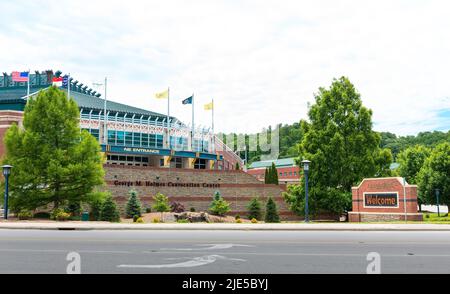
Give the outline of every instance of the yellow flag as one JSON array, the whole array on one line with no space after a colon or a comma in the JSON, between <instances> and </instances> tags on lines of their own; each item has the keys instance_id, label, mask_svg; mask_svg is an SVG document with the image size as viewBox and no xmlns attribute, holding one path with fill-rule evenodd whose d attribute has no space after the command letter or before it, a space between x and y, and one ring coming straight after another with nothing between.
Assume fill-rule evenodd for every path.
<instances>
[{"instance_id":1,"label":"yellow flag","mask_svg":"<svg viewBox=\"0 0 450 294\"><path fill-rule=\"evenodd\" d=\"M168 89L164 91L159 93L156 93L155 96L157 99L167 99L169 96L169 91Z\"/></svg>"},{"instance_id":2,"label":"yellow flag","mask_svg":"<svg viewBox=\"0 0 450 294\"><path fill-rule=\"evenodd\" d=\"M204 105L204 110L212 110L214 108L213 103L214 102L210 102L210 103Z\"/></svg>"}]
</instances>

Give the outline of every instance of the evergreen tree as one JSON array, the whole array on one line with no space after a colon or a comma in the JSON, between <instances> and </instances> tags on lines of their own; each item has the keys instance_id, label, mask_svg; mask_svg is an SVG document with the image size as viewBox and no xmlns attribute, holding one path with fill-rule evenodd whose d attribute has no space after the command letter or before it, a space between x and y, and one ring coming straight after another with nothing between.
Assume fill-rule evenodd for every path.
<instances>
[{"instance_id":1,"label":"evergreen tree","mask_svg":"<svg viewBox=\"0 0 450 294\"><path fill-rule=\"evenodd\" d=\"M238 162L237 163L236 161L235 170L240 170L240 166Z\"/></svg>"},{"instance_id":2,"label":"evergreen tree","mask_svg":"<svg viewBox=\"0 0 450 294\"><path fill-rule=\"evenodd\" d=\"M116 222L120 222L120 215L117 206L115 202L112 198L111 196L108 196L102 206L100 216L100 220L103 221Z\"/></svg>"},{"instance_id":3,"label":"evergreen tree","mask_svg":"<svg viewBox=\"0 0 450 294\"><path fill-rule=\"evenodd\" d=\"M251 219L261 220L262 213L261 208L261 203L258 198L259 197L254 197L249 203L247 207L248 209L249 214L248 217L251 221Z\"/></svg>"},{"instance_id":4,"label":"evergreen tree","mask_svg":"<svg viewBox=\"0 0 450 294\"><path fill-rule=\"evenodd\" d=\"M271 178L271 183L274 184L278 185L279 183L278 172L274 162L273 162L271 167L271 171L272 175Z\"/></svg>"},{"instance_id":5,"label":"evergreen tree","mask_svg":"<svg viewBox=\"0 0 450 294\"><path fill-rule=\"evenodd\" d=\"M209 209L211 213L216 215L223 216L228 212L230 211L229 203L223 199L223 198L220 193L220 192L217 191L214 196L214 199L211 204Z\"/></svg>"},{"instance_id":6,"label":"evergreen tree","mask_svg":"<svg viewBox=\"0 0 450 294\"><path fill-rule=\"evenodd\" d=\"M270 182L269 174L269 170L267 167L265 170L264 183L267 184Z\"/></svg>"},{"instance_id":7,"label":"evergreen tree","mask_svg":"<svg viewBox=\"0 0 450 294\"><path fill-rule=\"evenodd\" d=\"M78 107L73 99L67 99L66 94L54 86L49 89L42 91L34 98L29 99L24 111L23 129L14 124L8 129L5 136L6 156L2 163L13 165L12 174L10 178L10 205L15 212L23 209L32 210L52 203L54 208L67 205L69 203L78 203L88 201L89 195L95 187L104 183L103 161L100 146L95 138L86 131L80 132Z\"/></svg>"},{"instance_id":8,"label":"evergreen tree","mask_svg":"<svg viewBox=\"0 0 450 294\"><path fill-rule=\"evenodd\" d=\"M126 207L126 217L128 218L132 218L135 216L141 217L142 215L142 210L141 203L135 190L130 190L129 193L129 198Z\"/></svg>"},{"instance_id":9,"label":"evergreen tree","mask_svg":"<svg viewBox=\"0 0 450 294\"><path fill-rule=\"evenodd\" d=\"M343 77L334 81L329 89L321 88L315 96L315 102L308 111L309 121L301 121L302 139L299 145L299 155L297 163L306 158L312 162L309 174L310 186L310 213L317 214L323 212L339 214L351 208L351 187L367 177L382 176L389 172L389 166L392 160L391 150L380 150L380 135L372 130L372 111L364 107L359 94L347 78ZM284 194L286 200L290 205L291 210L299 214L304 214L304 177L302 177L300 185L292 185L288 187L288 192Z\"/></svg>"},{"instance_id":10,"label":"evergreen tree","mask_svg":"<svg viewBox=\"0 0 450 294\"><path fill-rule=\"evenodd\" d=\"M269 197L268 202L267 200L266 207L265 222L268 223L278 223L281 221L280 220L276 203L275 202L272 197Z\"/></svg>"}]
</instances>

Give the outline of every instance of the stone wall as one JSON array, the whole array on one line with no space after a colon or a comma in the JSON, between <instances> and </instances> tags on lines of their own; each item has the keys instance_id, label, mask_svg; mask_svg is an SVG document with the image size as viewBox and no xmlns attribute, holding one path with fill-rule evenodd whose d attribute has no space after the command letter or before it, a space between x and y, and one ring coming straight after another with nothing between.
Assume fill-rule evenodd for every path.
<instances>
[{"instance_id":1,"label":"stone wall","mask_svg":"<svg viewBox=\"0 0 450 294\"><path fill-rule=\"evenodd\" d=\"M287 220L299 219L289 209L281 194L287 188L283 185L265 185L252 176L242 171L230 170L200 170L178 169L143 167L127 166L105 165L105 173L106 189L110 191L123 212L123 210L128 198L128 192L132 189L136 190L144 207L150 207L153 203L152 197L159 192L169 197L169 201L180 201L188 211L192 206L198 211L206 211L210 204L216 191L220 192L224 199L230 203L231 209L229 215L239 215L244 218L248 213L246 207L251 199L257 195L264 204L268 197L273 197L277 204L282 219Z\"/></svg>"}]
</instances>

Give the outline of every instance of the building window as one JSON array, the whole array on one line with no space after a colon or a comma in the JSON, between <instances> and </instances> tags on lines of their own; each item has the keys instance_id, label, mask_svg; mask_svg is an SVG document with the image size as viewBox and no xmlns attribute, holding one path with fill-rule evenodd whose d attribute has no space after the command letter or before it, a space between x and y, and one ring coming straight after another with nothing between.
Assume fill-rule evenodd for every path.
<instances>
[{"instance_id":1,"label":"building window","mask_svg":"<svg viewBox=\"0 0 450 294\"><path fill-rule=\"evenodd\" d=\"M292 172L289 172L289 176L292 176Z\"/></svg>"},{"instance_id":2,"label":"building window","mask_svg":"<svg viewBox=\"0 0 450 294\"><path fill-rule=\"evenodd\" d=\"M197 159L197 160L194 165L194 169L206 169L206 160L204 159Z\"/></svg>"},{"instance_id":3,"label":"building window","mask_svg":"<svg viewBox=\"0 0 450 294\"><path fill-rule=\"evenodd\" d=\"M180 168L184 167L182 165L182 158L180 157L175 157L171 159L170 166L172 168Z\"/></svg>"}]
</instances>

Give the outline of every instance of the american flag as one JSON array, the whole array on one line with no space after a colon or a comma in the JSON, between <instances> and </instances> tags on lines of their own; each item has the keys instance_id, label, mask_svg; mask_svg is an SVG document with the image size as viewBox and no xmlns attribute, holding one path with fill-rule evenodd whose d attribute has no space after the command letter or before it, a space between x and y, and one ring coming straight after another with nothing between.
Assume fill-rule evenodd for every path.
<instances>
[{"instance_id":1,"label":"american flag","mask_svg":"<svg viewBox=\"0 0 450 294\"><path fill-rule=\"evenodd\" d=\"M26 82L28 81L28 77L29 73L27 72L20 72L14 71L16 72L12 72L12 78L13 82Z\"/></svg>"}]
</instances>

